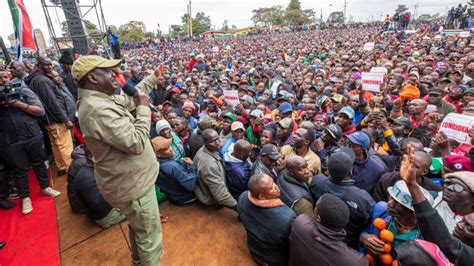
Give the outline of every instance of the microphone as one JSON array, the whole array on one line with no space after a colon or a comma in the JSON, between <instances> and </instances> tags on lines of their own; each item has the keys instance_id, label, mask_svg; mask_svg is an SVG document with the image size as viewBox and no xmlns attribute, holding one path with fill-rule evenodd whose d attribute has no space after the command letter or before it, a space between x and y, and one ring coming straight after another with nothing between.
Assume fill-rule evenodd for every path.
<instances>
[{"instance_id":1,"label":"microphone","mask_svg":"<svg viewBox=\"0 0 474 266\"><path fill-rule=\"evenodd\" d=\"M135 97L136 96L138 92L136 88L133 86L127 83L124 83L126 84L122 87L122 91L127 95L131 97ZM149 107L152 111L157 112L158 112L158 110L154 105L150 104L149 103Z\"/></svg>"}]
</instances>

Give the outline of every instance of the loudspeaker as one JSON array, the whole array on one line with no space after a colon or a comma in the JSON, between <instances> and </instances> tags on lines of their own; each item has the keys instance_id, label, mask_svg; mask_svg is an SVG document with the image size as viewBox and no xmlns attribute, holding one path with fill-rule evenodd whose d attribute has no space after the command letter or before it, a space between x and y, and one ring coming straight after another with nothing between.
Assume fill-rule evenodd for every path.
<instances>
[{"instance_id":1,"label":"loudspeaker","mask_svg":"<svg viewBox=\"0 0 474 266\"><path fill-rule=\"evenodd\" d=\"M61 0L61 4L68 24L70 37L72 38L74 49L75 52L84 55L88 54L90 46L90 39L87 30L83 21L81 20L82 16L78 1L76 0Z\"/></svg>"}]
</instances>

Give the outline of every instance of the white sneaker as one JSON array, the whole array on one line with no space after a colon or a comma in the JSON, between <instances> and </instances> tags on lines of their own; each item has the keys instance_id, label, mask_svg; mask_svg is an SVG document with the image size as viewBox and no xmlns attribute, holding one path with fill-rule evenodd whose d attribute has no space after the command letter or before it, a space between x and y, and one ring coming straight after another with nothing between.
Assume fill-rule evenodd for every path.
<instances>
[{"instance_id":1,"label":"white sneaker","mask_svg":"<svg viewBox=\"0 0 474 266\"><path fill-rule=\"evenodd\" d=\"M32 213L33 208L31 199L28 197L22 199L22 214L24 214L25 215L30 213L31 211Z\"/></svg>"},{"instance_id":2,"label":"white sneaker","mask_svg":"<svg viewBox=\"0 0 474 266\"><path fill-rule=\"evenodd\" d=\"M51 188L52 187L48 187L42 190L42 195L50 196L52 197L56 197L62 194L58 191Z\"/></svg>"}]
</instances>

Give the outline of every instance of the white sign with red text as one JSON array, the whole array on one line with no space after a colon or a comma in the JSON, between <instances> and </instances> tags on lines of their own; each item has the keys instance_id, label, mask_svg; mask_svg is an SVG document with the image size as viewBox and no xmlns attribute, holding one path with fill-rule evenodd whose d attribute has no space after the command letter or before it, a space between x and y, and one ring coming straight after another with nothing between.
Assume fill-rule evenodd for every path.
<instances>
[{"instance_id":1,"label":"white sign with red text","mask_svg":"<svg viewBox=\"0 0 474 266\"><path fill-rule=\"evenodd\" d=\"M470 140L469 133L471 129L474 125L474 116L463 115L456 113L449 113L443 120L440 127L440 131L444 132L448 138L453 139L461 143L470 144Z\"/></svg>"},{"instance_id":2,"label":"white sign with red text","mask_svg":"<svg viewBox=\"0 0 474 266\"><path fill-rule=\"evenodd\" d=\"M236 106L240 104L238 92L237 90L223 90L224 97L226 102L227 103L232 106Z\"/></svg>"},{"instance_id":3,"label":"white sign with red text","mask_svg":"<svg viewBox=\"0 0 474 266\"><path fill-rule=\"evenodd\" d=\"M380 85L383 81L384 77L384 73L370 72L363 72L362 75L361 79L362 85L362 89L365 90L375 92L380 92Z\"/></svg>"},{"instance_id":4,"label":"white sign with red text","mask_svg":"<svg viewBox=\"0 0 474 266\"><path fill-rule=\"evenodd\" d=\"M374 49L375 45L375 43L373 42L368 42L364 44L363 50L366 51L372 51Z\"/></svg>"}]
</instances>

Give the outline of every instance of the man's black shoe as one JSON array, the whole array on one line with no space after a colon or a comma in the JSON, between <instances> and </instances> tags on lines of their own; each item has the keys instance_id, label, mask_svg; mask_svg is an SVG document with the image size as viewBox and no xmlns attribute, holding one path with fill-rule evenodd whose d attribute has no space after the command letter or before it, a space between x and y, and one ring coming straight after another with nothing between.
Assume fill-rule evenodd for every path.
<instances>
[{"instance_id":1,"label":"man's black shoe","mask_svg":"<svg viewBox=\"0 0 474 266\"><path fill-rule=\"evenodd\" d=\"M67 171L63 170L61 170L57 172L58 177L61 176L63 176L67 174Z\"/></svg>"},{"instance_id":2,"label":"man's black shoe","mask_svg":"<svg viewBox=\"0 0 474 266\"><path fill-rule=\"evenodd\" d=\"M15 207L15 203L11 202L7 200L0 199L0 209L10 209Z\"/></svg>"}]
</instances>

